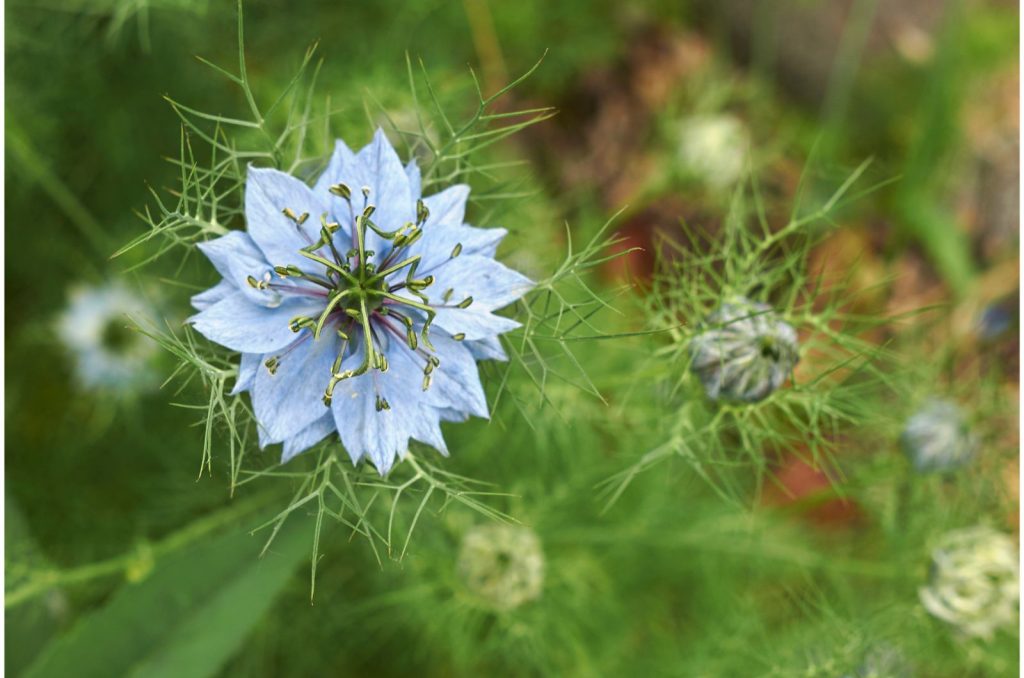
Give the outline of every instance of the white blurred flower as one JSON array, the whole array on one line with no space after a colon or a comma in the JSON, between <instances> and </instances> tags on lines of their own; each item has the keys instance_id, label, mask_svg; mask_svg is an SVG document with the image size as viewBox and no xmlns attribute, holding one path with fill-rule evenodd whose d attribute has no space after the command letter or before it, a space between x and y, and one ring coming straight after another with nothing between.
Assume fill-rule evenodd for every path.
<instances>
[{"instance_id":1,"label":"white blurred flower","mask_svg":"<svg viewBox=\"0 0 1024 678\"><path fill-rule=\"evenodd\" d=\"M139 317L153 316L149 304L121 284L116 282L97 286L75 286L70 292L68 305L57 320L57 334L74 359L76 377L81 386L89 390L136 391L153 384L155 376L149 366L156 349L155 343L129 327L128 316Z\"/></svg>"},{"instance_id":2,"label":"white blurred flower","mask_svg":"<svg viewBox=\"0 0 1024 678\"><path fill-rule=\"evenodd\" d=\"M919 590L920 599L926 610L936 617L952 625L967 636L989 638L1000 627L1017 627L1019 599L1019 562L1017 545L1010 537L989 527L979 526L954 531L947 533L932 554L932 568L929 585Z\"/></svg>"},{"instance_id":3,"label":"white blurred flower","mask_svg":"<svg viewBox=\"0 0 1024 678\"><path fill-rule=\"evenodd\" d=\"M544 576L544 559L539 540L533 532L526 527L498 524L475 527L470 530L463 539L457 564L457 570L468 590L488 606L501 611L510 610L539 597L542 591Z\"/></svg>"},{"instance_id":4,"label":"white blurred flower","mask_svg":"<svg viewBox=\"0 0 1024 678\"><path fill-rule=\"evenodd\" d=\"M742 177L750 142L749 134L742 120L730 114L698 115L684 119L680 124L679 160L684 171L688 174L698 178L713 189L726 189Z\"/></svg>"}]
</instances>

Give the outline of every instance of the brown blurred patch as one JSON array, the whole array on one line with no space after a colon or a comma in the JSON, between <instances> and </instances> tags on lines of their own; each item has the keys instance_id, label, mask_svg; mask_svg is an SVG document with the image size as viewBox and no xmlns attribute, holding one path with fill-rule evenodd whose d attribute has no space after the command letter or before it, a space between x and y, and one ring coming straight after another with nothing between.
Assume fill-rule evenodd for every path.
<instances>
[{"instance_id":1,"label":"brown blurred patch","mask_svg":"<svg viewBox=\"0 0 1024 678\"><path fill-rule=\"evenodd\" d=\"M829 297L834 295L842 300L840 308L843 312L862 314L879 312L884 306L889 284L889 276L880 254L887 230L883 223L874 227L855 224L832 230L810 253L808 268L813 284L819 285L823 294L813 301L815 310L819 310L829 304Z\"/></svg>"},{"instance_id":2,"label":"brown blurred patch","mask_svg":"<svg viewBox=\"0 0 1024 678\"><path fill-rule=\"evenodd\" d=\"M967 224L980 256L984 261L997 262L1016 252L1019 239L1020 184L1019 161L1019 82L1020 78L1019 65L990 75L970 91L962 116L969 156L958 207L963 221Z\"/></svg>"},{"instance_id":3,"label":"brown blurred patch","mask_svg":"<svg viewBox=\"0 0 1024 678\"><path fill-rule=\"evenodd\" d=\"M767 506L779 507L819 527L830 530L852 528L864 519L863 511L852 500L838 496L833 482L824 471L795 456L784 459L774 474L774 481L765 485L761 501Z\"/></svg>"},{"instance_id":4,"label":"brown blurred patch","mask_svg":"<svg viewBox=\"0 0 1024 678\"><path fill-rule=\"evenodd\" d=\"M856 10L858 0L832 0L828 2L741 0L698 0L695 4L705 24L725 26L733 53L741 62L753 61L755 46L770 52L776 79L793 97L812 105L819 105L825 100L834 71L835 60L847 28ZM945 3L928 0L878 0L872 16L864 50L863 68L896 57L918 65L932 56L934 37L946 12Z\"/></svg>"},{"instance_id":5,"label":"brown blurred patch","mask_svg":"<svg viewBox=\"0 0 1024 678\"><path fill-rule=\"evenodd\" d=\"M557 104L560 114L549 124L530 128L523 138L562 191L594 190L599 194L602 204L609 209L616 209L638 196L654 167L645 150L656 114L687 78L706 66L710 56L709 46L701 36L687 32L675 32L659 26L646 25L636 28L628 41L628 53L618 64L588 72Z\"/></svg>"}]
</instances>

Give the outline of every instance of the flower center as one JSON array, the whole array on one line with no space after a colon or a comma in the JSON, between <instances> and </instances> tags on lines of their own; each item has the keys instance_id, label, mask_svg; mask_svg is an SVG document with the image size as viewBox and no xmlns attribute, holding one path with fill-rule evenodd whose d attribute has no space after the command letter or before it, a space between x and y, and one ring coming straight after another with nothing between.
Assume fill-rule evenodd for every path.
<instances>
[{"instance_id":1,"label":"flower center","mask_svg":"<svg viewBox=\"0 0 1024 678\"><path fill-rule=\"evenodd\" d=\"M273 282L269 274L261 281L250 276L248 283L258 289L302 290L325 298L326 303L318 316L297 316L290 321L290 328L297 333L307 331L302 339L312 336L315 342L324 331L335 332L342 341L331 371L331 378L323 398L325 405L330 405L336 385L343 380L362 375L373 369L385 372L389 369L383 342L401 341L424 363L423 391L430 387L433 370L441 364L429 339L429 330L436 313L424 291L434 283L433 275L416 276L421 255L408 255L408 248L421 238L429 210L421 199L416 202L416 223L410 222L392 231L384 231L371 219L376 207L369 202L371 189L363 187L363 210L356 215L350 188L340 182L330 187L330 192L347 202L352 222L351 248L343 253L337 249L333 236L342 226L328 220L328 213L321 214L320 239L299 250L302 256L323 268L322 272L311 273L293 265L273 267L278 276L316 285L320 291ZM357 368L342 370L341 365L354 339L361 335L363 359ZM370 230L389 244L384 254L367 249L367 236ZM309 217L308 213L298 214L286 206L281 212L299 229ZM273 373L280 364L281 356L273 356L264 364ZM386 399L378 395L376 403L378 411L391 408ZM468 307L473 299L469 297L457 305L462 308ZM404 271L404 280L394 282L395 275ZM447 304L452 293L449 289L443 297ZM460 244L451 254L458 257ZM457 341L465 335L454 335Z\"/></svg>"},{"instance_id":2,"label":"flower center","mask_svg":"<svg viewBox=\"0 0 1024 678\"><path fill-rule=\"evenodd\" d=\"M133 344L136 339L136 335L130 328L126 326L124 320L119 318L115 318L108 321L103 328L100 338L101 345L105 348L114 353L123 353Z\"/></svg>"},{"instance_id":3,"label":"flower center","mask_svg":"<svg viewBox=\"0 0 1024 678\"><path fill-rule=\"evenodd\" d=\"M780 360L781 354L780 347L774 337L770 336L761 336L759 340L760 355L764 358L776 361Z\"/></svg>"}]
</instances>

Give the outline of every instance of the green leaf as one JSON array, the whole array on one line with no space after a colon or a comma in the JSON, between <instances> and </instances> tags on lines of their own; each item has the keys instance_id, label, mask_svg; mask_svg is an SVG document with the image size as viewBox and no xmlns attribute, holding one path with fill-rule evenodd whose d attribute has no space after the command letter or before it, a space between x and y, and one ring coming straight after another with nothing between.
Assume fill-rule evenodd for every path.
<instances>
[{"instance_id":1,"label":"green leaf","mask_svg":"<svg viewBox=\"0 0 1024 678\"><path fill-rule=\"evenodd\" d=\"M280 531L264 558L258 558L264 540L241 532L214 537L163 557L142 582L126 584L105 607L82 619L73 629L55 641L27 671L26 677L52 677L166 676L198 678L213 675L230 658L293 575L298 564L308 552L310 535L308 525L294 519Z\"/></svg>"},{"instance_id":2,"label":"green leaf","mask_svg":"<svg viewBox=\"0 0 1024 678\"><path fill-rule=\"evenodd\" d=\"M18 675L38 654L57 629L66 604L63 592L54 589L47 597L40 597L18 606L5 609L6 643L4 669L12 675ZM50 564L38 546L19 506L10 493L5 492L4 539L6 552L5 577L5 589L10 590L31 576L32 572L49 568Z\"/></svg>"}]
</instances>

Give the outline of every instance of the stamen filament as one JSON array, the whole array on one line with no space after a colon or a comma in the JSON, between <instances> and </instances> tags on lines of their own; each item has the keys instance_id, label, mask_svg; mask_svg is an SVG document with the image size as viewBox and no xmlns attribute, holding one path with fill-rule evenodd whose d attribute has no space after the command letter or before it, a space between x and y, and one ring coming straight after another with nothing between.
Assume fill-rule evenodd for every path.
<instances>
[{"instance_id":1,"label":"stamen filament","mask_svg":"<svg viewBox=\"0 0 1024 678\"><path fill-rule=\"evenodd\" d=\"M367 281L366 284L370 285L401 269L411 265L416 264L420 261L421 257L420 255L415 255L380 271Z\"/></svg>"},{"instance_id":2,"label":"stamen filament","mask_svg":"<svg viewBox=\"0 0 1024 678\"><path fill-rule=\"evenodd\" d=\"M314 340L319 339L320 334L329 316L333 311L334 307L345 297L352 293L352 289L347 289L339 292L330 298L324 310L321 314L314 330Z\"/></svg>"},{"instance_id":3,"label":"stamen filament","mask_svg":"<svg viewBox=\"0 0 1024 678\"><path fill-rule=\"evenodd\" d=\"M360 282L347 271L339 265L309 251L305 249L299 250L303 256L323 265L329 269L336 272L352 284L358 286Z\"/></svg>"}]
</instances>

